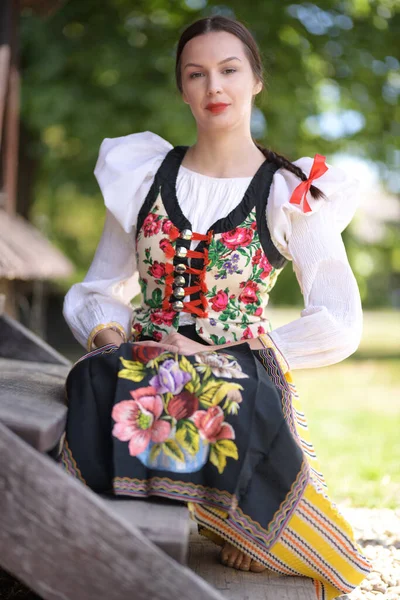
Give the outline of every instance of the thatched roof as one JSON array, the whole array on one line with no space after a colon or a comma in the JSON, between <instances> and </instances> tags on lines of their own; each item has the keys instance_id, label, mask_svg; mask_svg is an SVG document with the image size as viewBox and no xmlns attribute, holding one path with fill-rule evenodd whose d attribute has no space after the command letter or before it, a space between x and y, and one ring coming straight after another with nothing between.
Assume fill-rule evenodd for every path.
<instances>
[{"instance_id":1,"label":"thatched roof","mask_svg":"<svg viewBox=\"0 0 400 600\"><path fill-rule=\"evenodd\" d=\"M31 224L20 216L7 214L4 210L0 208L0 279L12 279L29 280L62 278L69 277L73 272L74 268L71 262L57 249Z\"/></svg>"}]
</instances>

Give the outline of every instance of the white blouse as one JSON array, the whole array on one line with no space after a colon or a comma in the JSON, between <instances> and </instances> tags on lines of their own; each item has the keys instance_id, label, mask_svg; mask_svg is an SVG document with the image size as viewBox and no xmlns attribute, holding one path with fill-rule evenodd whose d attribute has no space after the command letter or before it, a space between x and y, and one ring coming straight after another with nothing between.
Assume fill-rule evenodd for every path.
<instances>
[{"instance_id":1,"label":"white blouse","mask_svg":"<svg viewBox=\"0 0 400 600\"><path fill-rule=\"evenodd\" d=\"M303 212L302 206L289 203L293 190L301 183L297 177L285 169L278 169L274 174L267 206L266 218L273 243L284 256L292 262L304 299L305 307L299 318L272 331L270 335L286 359L291 369L326 366L343 360L356 350L360 342L362 330L362 310L358 287L348 261L341 233L351 220L358 205L357 190L359 182L342 170L327 164L328 170L313 183L326 194L328 200L314 200L308 191L306 197L312 212ZM114 322L119 323L129 336L132 311L129 301L138 291L135 251L135 233L138 214L152 183L154 176L165 156L174 146L153 132L141 132L118 138L105 139L101 146L95 172L107 209L103 232L92 263L84 280L72 286L65 297L63 314L77 340L85 346L92 331L99 325ZM213 223L230 212L241 201L252 177L216 178L200 174L181 166L177 177L177 197L183 213L191 223L194 231L204 234ZM304 157L293 162L309 175L313 161L311 157ZM180 324L193 322L193 317L180 313Z\"/></svg>"}]
</instances>

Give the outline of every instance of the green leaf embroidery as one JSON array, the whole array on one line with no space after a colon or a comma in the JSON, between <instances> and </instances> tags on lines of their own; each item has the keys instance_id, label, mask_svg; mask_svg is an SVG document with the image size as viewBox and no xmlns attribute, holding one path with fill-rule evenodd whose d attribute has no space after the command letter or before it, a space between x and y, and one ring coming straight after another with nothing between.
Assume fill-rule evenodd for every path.
<instances>
[{"instance_id":1,"label":"green leaf embroidery","mask_svg":"<svg viewBox=\"0 0 400 600\"><path fill-rule=\"evenodd\" d=\"M212 445L210 449L210 462L216 466L218 470L219 474L222 474L226 466L226 457L223 453L219 452L215 446L216 445Z\"/></svg>"},{"instance_id":2,"label":"green leaf embroidery","mask_svg":"<svg viewBox=\"0 0 400 600\"><path fill-rule=\"evenodd\" d=\"M200 389L201 383L199 376L196 370L190 361L185 357L187 356L182 356L179 362L181 369L191 375L191 381L193 388L193 393L197 393Z\"/></svg>"},{"instance_id":3,"label":"green leaf embroidery","mask_svg":"<svg viewBox=\"0 0 400 600\"><path fill-rule=\"evenodd\" d=\"M178 442L187 452L193 456L199 451L199 447L200 437L197 427L191 421L187 420L181 420L179 423L178 429L176 433L176 438Z\"/></svg>"},{"instance_id":4,"label":"green leaf embroidery","mask_svg":"<svg viewBox=\"0 0 400 600\"><path fill-rule=\"evenodd\" d=\"M162 448L162 444L155 444L151 449L149 457L150 461L154 461L160 453Z\"/></svg>"},{"instance_id":5,"label":"green leaf embroidery","mask_svg":"<svg viewBox=\"0 0 400 600\"><path fill-rule=\"evenodd\" d=\"M155 304L155 307L160 307L162 299L162 292L160 288L156 288L153 292L152 295L152 299Z\"/></svg>"},{"instance_id":6,"label":"green leaf embroidery","mask_svg":"<svg viewBox=\"0 0 400 600\"><path fill-rule=\"evenodd\" d=\"M130 361L125 359L121 357L120 359L122 363L125 368L118 372L118 377L130 380L136 382L141 382L144 378L146 373L145 370L145 365L139 362L135 361Z\"/></svg>"},{"instance_id":7,"label":"green leaf embroidery","mask_svg":"<svg viewBox=\"0 0 400 600\"><path fill-rule=\"evenodd\" d=\"M236 444L231 440L226 439L224 440L219 440L215 443L215 447L217 451L225 456L230 457L236 460L239 458L238 451Z\"/></svg>"},{"instance_id":8,"label":"green leaf embroidery","mask_svg":"<svg viewBox=\"0 0 400 600\"><path fill-rule=\"evenodd\" d=\"M175 440L169 439L162 444L162 448L165 454L175 460L179 462L185 462L183 451Z\"/></svg>"},{"instance_id":9,"label":"green leaf embroidery","mask_svg":"<svg viewBox=\"0 0 400 600\"><path fill-rule=\"evenodd\" d=\"M211 405L214 406L218 405L225 397L228 393L229 391L234 390L243 390L243 388L240 384L225 382L223 382L213 396L211 401Z\"/></svg>"},{"instance_id":10,"label":"green leaf embroidery","mask_svg":"<svg viewBox=\"0 0 400 600\"><path fill-rule=\"evenodd\" d=\"M218 391L220 387L226 383L223 381L208 381L204 387L200 396L199 397L199 402L207 408L213 406L213 399L215 395Z\"/></svg>"}]
</instances>

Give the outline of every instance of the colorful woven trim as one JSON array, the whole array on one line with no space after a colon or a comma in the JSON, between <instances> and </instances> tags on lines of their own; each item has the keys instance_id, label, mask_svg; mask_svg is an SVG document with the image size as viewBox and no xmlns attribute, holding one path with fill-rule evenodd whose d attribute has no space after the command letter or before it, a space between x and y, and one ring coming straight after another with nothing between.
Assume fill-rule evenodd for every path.
<instances>
[{"instance_id":1,"label":"colorful woven trim","mask_svg":"<svg viewBox=\"0 0 400 600\"><path fill-rule=\"evenodd\" d=\"M99 324L93 329L89 335L87 343L87 349L90 353L94 348L95 350L94 342L96 335L101 331L105 329L110 329L118 333L122 338L125 343L127 339L126 333L123 327L119 323L115 322L110 322L106 324Z\"/></svg>"},{"instance_id":2,"label":"colorful woven trim","mask_svg":"<svg viewBox=\"0 0 400 600\"><path fill-rule=\"evenodd\" d=\"M265 348L269 348L274 350L278 363L284 375L290 370L289 365L285 358L278 348L275 343L269 335L270 334L261 334L259 337L260 342L262 343Z\"/></svg>"}]
</instances>

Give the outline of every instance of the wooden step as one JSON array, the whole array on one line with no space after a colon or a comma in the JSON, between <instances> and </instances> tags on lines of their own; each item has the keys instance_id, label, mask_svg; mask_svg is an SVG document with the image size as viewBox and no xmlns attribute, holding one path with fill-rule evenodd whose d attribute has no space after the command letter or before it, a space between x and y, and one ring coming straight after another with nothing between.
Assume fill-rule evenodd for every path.
<instances>
[{"instance_id":1,"label":"wooden step","mask_svg":"<svg viewBox=\"0 0 400 600\"><path fill-rule=\"evenodd\" d=\"M189 546L189 566L192 570L220 592L222 596L231 600L315 600L315 590L312 580L308 578L280 576L270 571L265 571L261 573L256 573L240 571L224 566L218 562L220 548L203 536L198 534L196 524L192 523Z\"/></svg>"},{"instance_id":2,"label":"wooden step","mask_svg":"<svg viewBox=\"0 0 400 600\"><path fill-rule=\"evenodd\" d=\"M47 452L56 446L65 428L67 409L65 399L65 380L70 367L66 365L33 362L0 358L0 422L40 452Z\"/></svg>"},{"instance_id":3,"label":"wooden step","mask_svg":"<svg viewBox=\"0 0 400 600\"><path fill-rule=\"evenodd\" d=\"M189 569L174 560L149 540L133 524L109 509L109 505L81 483L67 474L48 457L40 454L0 423L0 566L16 577L45 600L73 599L82 600L119 600L127 598L138 600L170 600L176 598L187 600L223 600L221 595Z\"/></svg>"},{"instance_id":4,"label":"wooden step","mask_svg":"<svg viewBox=\"0 0 400 600\"><path fill-rule=\"evenodd\" d=\"M39 337L20 323L7 315L0 313L0 357L5 358L56 364L70 365L70 361Z\"/></svg>"},{"instance_id":5,"label":"wooden step","mask_svg":"<svg viewBox=\"0 0 400 600\"><path fill-rule=\"evenodd\" d=\"M185 564L187 560L190 529L190 522L189 511L185 505L162 499L145 500L117 497L102 497L109 511L117 516L125 522L139 529L145 536L149 540L181 564Z\"/></svg>"}]
</instances>

